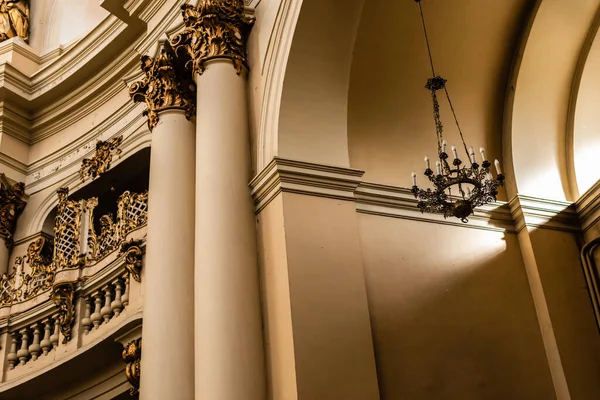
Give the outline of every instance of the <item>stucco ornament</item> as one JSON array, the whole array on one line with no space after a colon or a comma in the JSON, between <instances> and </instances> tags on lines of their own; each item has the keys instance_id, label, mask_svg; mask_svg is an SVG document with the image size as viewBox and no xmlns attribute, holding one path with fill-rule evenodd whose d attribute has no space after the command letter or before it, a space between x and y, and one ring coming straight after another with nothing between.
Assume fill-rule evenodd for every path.
<instances>
[{"instance_id":1,"label":"stucco ornament","mask_svg":"<svg viewBox=\"0 0 600 400\"><path fill-rule=\"evenodd\" d=\"M198 74L202 74L205 68L205 63L213 59L224 58L231 59L238 74L242 72L243 66L247 67L246 56L246 42L251 29L254 23L254 18L244 14L244 0L200 0L195 7L189 4L182 5L182 11L185 28L182 32L172 38L171 43L176 52L177 56L185 62L186 69Z\"/></svg>"},{"instance_id":2,"label":"stucco ornament","mask_svg":"<svg viewBox=\"0 0 600 400\"><path fill-rule=\"evenodd\" d=\"M129 93L134 102L146 102L147 108L143 114L148 117L148 125L151 131L157 125L160 111L171 109L183 109L187 118L191 119L195 114L195 85L190 77L186 77L176 61L172 49L168 46L161 50L158 56L154 58L144 55L141 59L141 69L147 77L132 84L129 88Z\"/></svg>"},{"instance_id":3,"label":"stucco ornament","mask_svg":"<svg viewBox=\"0 0 600 400\"><path fill-rule=\"evenodd\" d=\"M57 322L63 335L63 344L66 344L72 338L72 327L75 315L74 296L75 289L74 288L73 283L68 282L66 283L62 283L54 286L52 291L51 298L58 309L58 315Z\"/></svg>"},{"instance_id":4,"label":"stucco ornament","mask_svg":"<svg viewBox=\"0 0 600 400\"><path fill-rule=\"evenodd\" d=\"M127 363L126 370L125 370L127 379L132 386L130 389L130 395L134 396L139 390L141 370L140 365L142 346L142 339L140 338L132 341L125 346L122 352L122 360Z\"/></svg>"},{"instance_id":5,"label":"stucco ornament","mask_svg":"<svg viewBox=\"0 0 600 400\"><path fill-rule=\"evenodd\" d=\"M83 159L82 162L79 173L82 181L88 176L94 179L106 172L109 168L113 157L113 153L116 155L120 155L122 151L119 147L123 140L123 136L121 135L106 141L98 140L96 144L96 150L94 156L90 158Z\"/></svg>"},{"instance_id":6,"label":"stucco ornament","mask_svg":"<svg viewBox=\"0 0 600 400\"><path fill-rule=\"evenodd\" d=\"M18 218L24 210L26 203L22 198L24 194L24 183L16 183L11 185L7 182L0 182L0 236L4 236L6 246L10 247L12 243L12 239Z\"/></svg>"},{"instance_id":7,"label":"stucco ornament","mask_svg":"<svg viewBox=\"0 0 600 400\"><path fill-rule=\"evenodd\" d=\"M18 36L27 42L29 39L29 0L0 0L0 41L3 41L13 37Z\"/></svg>"}]
</instances>

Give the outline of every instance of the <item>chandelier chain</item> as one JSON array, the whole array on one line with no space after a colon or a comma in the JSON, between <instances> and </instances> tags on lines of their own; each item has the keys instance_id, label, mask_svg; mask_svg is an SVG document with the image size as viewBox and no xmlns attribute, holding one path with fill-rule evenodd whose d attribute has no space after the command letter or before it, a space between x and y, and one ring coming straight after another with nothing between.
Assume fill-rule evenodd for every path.
<instances>
[{"instance_id":1,"label":"chandelier chain","mask_svg":"<svg viewBox=\"0 0 600 400\"><path fill-rule=\"evenodd\" d=\"M415 0L418 4L419 9L421 18L422 26L427 47L430 65L433 77L437 77L436 76L433 59L428 36L423 11L420 0Z\"/></svg>"}]
</instances>

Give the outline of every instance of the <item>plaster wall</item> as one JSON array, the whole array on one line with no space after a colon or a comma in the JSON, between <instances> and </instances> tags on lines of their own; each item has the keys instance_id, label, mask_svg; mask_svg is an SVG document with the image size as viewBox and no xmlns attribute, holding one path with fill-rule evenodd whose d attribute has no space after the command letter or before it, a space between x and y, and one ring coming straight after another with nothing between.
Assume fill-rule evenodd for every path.
<instances>
[{"instance_id":1,"label":"plaster wall","mask_svg":"<svg viewBox=\"0 0 600 400\"><path fill-rule=\"evenodd\" d=\"M515 234L448 226L362 214L358 217L381 395L387 399L540 399L554 399L555 395L519 245Z\"/></svg>"}]
</instances>

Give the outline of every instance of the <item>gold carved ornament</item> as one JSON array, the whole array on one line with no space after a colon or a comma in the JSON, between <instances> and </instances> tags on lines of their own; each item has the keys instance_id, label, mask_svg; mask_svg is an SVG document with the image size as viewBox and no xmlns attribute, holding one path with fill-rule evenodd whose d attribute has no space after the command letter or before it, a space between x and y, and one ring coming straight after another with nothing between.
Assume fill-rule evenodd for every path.
<instances>
[{"instance_id":1,"label":"gold carved ornament","mask_svg":"<svg viewBox=\"0 0 600 400\"><path fill-rule=\"evenodd\" d=\"M122 151L119 147L123 140L123 136L121 135L106 141L98 140L96 144L96 148L94 156L89 159L83 159L82 162L79 173L82 181L89 175L93 180L107 171L110 167L110 163L113 157L113 153L119 157Z\"/></svg>"},{"instance_id":2,"label":"gold carved ornament","mask_svg":"<svg viewBox=\"0 0 600 400\"><path fill-rule=\"evenodd\" d=\"M51 297L58 310L58 316L57 323L59 324L60 330L64 337L63 344L67 343L71 339L72 333L72 327L75 315L74 298L75 289L73 283L69 283L65 282L53 287Z\"/></svg>"},{"instance_id":3,"label":"gold carved ornament","mask_svg":"<svg viewBox=\"0 0 600 400\"><path fill-rule=\"evenodd\" d=\"M80 237L81 216L83 211L83 206L81 201L76 201L68 199L69 192L68 188L64 187L57 190L58 199L57 212L54 230L55 235L54 242L54 252L53 261L55 265L55 269L63 269L68 267L79 266L83 264L85 260L79 253L80 247L79 243Z\"/></svg>"},{"instance_id":4,"label":"gold carved ornament","mask_svg":"<svg viewBox=\"0 0 600 400\"><path fill-rule=\"evenodd\" d=\"M0 236L5 236L5 243L8 248L12 245L12 239L18 218L24 210L26 203L22 198L24 194L24 183L16 183L11 186L4 183L0 183Z\"/></svg>"},{"instance_id":5,"label":"gold carved ornament","mask_svg":"<svg viewBox=\"0 0 600 400\"><path fill-rule=\"evenodd\" d=\"M191 119L195 114L195 94L196 88L192 79L187 76L175 59L173 51L168 45L160 51L157 57L153 58L145 55L141 57L141 68L146 77L132 84L129 88L129 94L134 102L146 102L147 108L143 115L148 117L148 124L150 131L156 126L159 120L158 114L162 111L172 109L180 109L184 111L187 119Z\"/></svg>"},{"instance_id":6,"label":"gold carved ornament","mask_svg":"<svg viewBox=\"0 0 600 400\"><path fill-rule=\"evenodd\" d=\"M205 63L213 59L226 58L231 60L237 73L241 74L243 67L247 67L246 56L246 42L255 19L244 14L244 0L199 0L197 6L186 4L182 5L182 12L185 28L182 32L172 38L170 42L178 57L185 61L186 70L198 74L202 74L205 68Z\"/></svg>"},{"instance_id":7,"label":"gold carved ornament","mask_svg":"<svg viewBox=\"0 0 600 400\"><path fill-rule=\"evenodd\" d=\"M140 382L140 373L141 375L140 365L142 346L142 339L140 338L132 341L125 346L122 353L122 359L127 363L126 370L126 376L129 382L133 386L130 390L130 395L138 394Z\"/></svg>"},{"instance_id":8,"label":"gold carved ornament","mask_svg":"<svg viewBox=\"0 0 600 400\"><path fill-rule=\"evenodd\" d=\"M131 274L132 278L138 282L142 282L141 281L142 257L143 251L141 247L142 240L131 239L127 242L122 243L119 255L123 255L124 257L126 270Z\"/></svg>"},{"instance_id":9,"label":"gold carved ornament","mask_svg":"<svg viewBox=\"0 0 600 400\"><path fill-rule=\"evenodd\" d=\"M30 17L29 4L29 0L0 0L0 42L17 36L21 37L24 41L28 42L29 38Z\"/></svg>"}]
</instances>

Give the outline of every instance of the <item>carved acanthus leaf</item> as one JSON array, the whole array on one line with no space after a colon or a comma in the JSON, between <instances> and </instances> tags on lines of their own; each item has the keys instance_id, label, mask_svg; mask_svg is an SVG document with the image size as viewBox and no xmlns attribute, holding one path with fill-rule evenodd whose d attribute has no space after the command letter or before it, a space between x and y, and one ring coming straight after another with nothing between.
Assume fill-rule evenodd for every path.
<instances>
[{"instance_id":1,"label":"carved acanthus leaf","mask_svg":"<svg viewBox=\"0 0 600 400\"><path fill-rule=\"evenodd\" d=\"M12 243L12 239L18 218L23 211L27 203L22 198L24 194L24 183L16 183L12 186L1 181L0 186L0 235L5 237L5 242L8 248Z\"/></svg>"},{"instance_id":2,"label":"carved acanthus leaf","mask_svg":"<svg viewBox=\"0 0 600 400\"><path fill-rule=\"evenodd\" d=\"M199 0L197 6L186 4L182 5L182 13L186 28L179 34L173 37L170 42L177 55L186 61L186 69L198 74L202 74L205 68L205 63L211 59L222 58L231 59L239 75L246 64L246 42L251 29L254 23L254 18L244 14L244 0Z\"/></svg>"},{"instance_id":3,"label":"carved acanthus leaf","mask_svg":"<svg viewBox=\"0 0 600 400\"><path fill-rule=\"evenodd\" d=\"M125 263L125 267L131 275L136 282L141 282L142 256L143 252L140 246L141 246L142 240L136 240L132 239L127 242L125 242L121 245L120 254L124 255Z\"/></svg>"},{"instance_id":4,"label":"carved acanthus leaf","mask_svg":"<svg viewBox=\"0 0 600 400\"><path fill-rule=\"evenodd\" d=\"M75 314L74 299L74 287L72 283L63 283L54 287L51 296L53 301L58 309L58 317L57 322L64 337L63 344L70 340L72 335L71 332Z\"/></svg>"},{"instance_id":5,"label":"carved acanthus leaf","mask_svg":"<svg viewBox=\"0 0 600 400\"><path fill-rule=\"evenodd\" d=\"M132 386L130 393L133 397L139 390L141 369L140 371L140 365L142 346L142 339L139 338L132 341L125 346L122 353L122 359L127 363L126 370L126 376L129 382Z\"/></svg>"},{"instance_id":6,"label":"carved acanthus leaf","mask_svg":"<svg viewBox=\"0 0 600 400\"><path fill-rule=\"evenodd\" d=\"M121 154L121 150L119 147L123 140L123 136L121 135L106 141L98 140L96 144L96 150L94 156L89 159L84 159L83 158L79 173L82 181L88 176L92 177L92 180L106 172L110 167L110 163L113 157L113 152L116 156Z\"/></svg>"},{"instance_id":7,"label":"carved acanthus leaf","mask_svg":"<svg viewBox=\"0 0 600 400\"><path fill-rule=\"evenodd\" d=\"M183 109L187 118L191 119L195 114L195 85L191 78L186 76L176 62L172 49L168 45L160 51L157 57L141 56L141 68L147 77L134 83L129 87L129 93L134 102L146 102L147 108L144 113L148 118L148 125L151 131L157 124L159 119L158 112L169 109Z\"/></svg>"}]
</instances>

